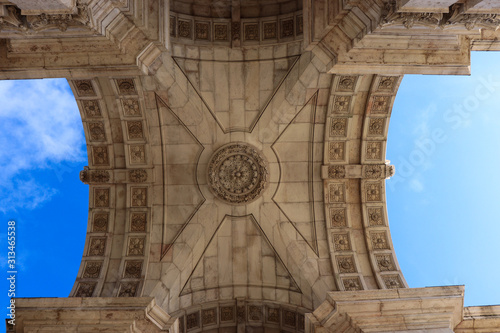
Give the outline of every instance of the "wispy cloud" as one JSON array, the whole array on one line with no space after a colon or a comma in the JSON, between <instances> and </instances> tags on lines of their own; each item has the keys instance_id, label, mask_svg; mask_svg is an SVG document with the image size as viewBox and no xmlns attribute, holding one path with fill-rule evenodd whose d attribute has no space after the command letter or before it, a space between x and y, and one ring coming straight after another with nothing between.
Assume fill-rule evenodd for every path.
<instances>
[{"instance_id":1,"label":"wispy cloud","mask_svg":"<svg viewBox=\"0 0 500 333\"><path fill-rule=\"evenodd\" d=\"M39 181L20 176L21 174L37 169L44 169L59 163L84 161L86 158L81 120L75 100L65 80L32 80L28 81L0 81L0 144L2 148L0 152L0 210L7 211L22 208L34 209L54 195L55 190L42 185Z\"/></svg>"},{"instance_id":2,"label":"wispy cloud","mask_svg":"<svg viewBox=\"0 0 500 333\"><path fill-rule=\"evenodd\" d=\"M409 181L409 185L411 190L418 193L423 192L425 188L423 182L418 179L414 178Z\"/></svg>"},{"instance_id":3,"label":"wispy cloud","mask_svg":"<svg viewBox=\"0 0 500 333\"><path fill-rule=\"evenodd\" d=\"M423 172L431 168L432 166L432 160L431 158L435 148L430 149L426 149L425 146L429 144L430 141L432 141L432 134L433 126L436 122L435 118L438 108L436 103L430 103L427 107L423 109L419 112L417 116L417 120L416 124L413 129L413 135L415 138L413 142L414 146L413 151L418 151L420 156L423 156L424 158L418 160L420 165L419 166L420 171ZM413 179L417 182L419 180ZM413 185L411 185L411 186L413 190Z\"/></svg>"}]
</instances>

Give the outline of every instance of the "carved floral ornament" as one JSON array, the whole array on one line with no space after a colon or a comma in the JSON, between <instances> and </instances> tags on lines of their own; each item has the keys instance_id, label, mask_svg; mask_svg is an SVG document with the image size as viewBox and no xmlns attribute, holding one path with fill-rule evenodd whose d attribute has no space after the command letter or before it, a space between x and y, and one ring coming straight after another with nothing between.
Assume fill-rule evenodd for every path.
<instances>
[{"instance_id":1,"label":"carved floral ornament","mask_svg":"<svg viewBox=\"0 0 500 333\"><path fill-rule=\"evenodd\" d=\"M255 148L247 144L241 143L231 143L220 148L214 152L210 159L207 170L209 187L215 196L231 204L245 204L255 200L262 194L267 183L268 175L267 163L259 151Z\"/></svg>"},{"instance_id":2,"label":"carved floral ornament","mask_svg":"<svg viewBox=\"0 0 500 333\"><path fill-rule=\"evenodd\" d=\"M408 29L412 28L416 25L442 29L459 27L464 27L468 30L472 30L476 28L483 28L497 30L500 26L500 14L466 14L464 4L458 3L451 6L450 13L424 13L402 12L398 12L396 0L390 0L386 2L380 25L381 27L401 25Z\"/></svg>"},{"instance_id":3,"label":"carved floral ornament","mask_svg":"<svg viewBox=\"0 0 500 333\"><path fill-rule=\"evenodd\" d=\"M77 1L77 10L76 14L45 14L45 13L38 15L22 15L20 9L12 5L5 5L7 13L5 16L0 16L0 31L8 31L22 33L27 35L34 34L42 31L59 29L58 30L63 32L70 28L76 28L88 30L90 29L91 22L89 14L88 6L81 1Z\"/></svg>"}]
</instances>

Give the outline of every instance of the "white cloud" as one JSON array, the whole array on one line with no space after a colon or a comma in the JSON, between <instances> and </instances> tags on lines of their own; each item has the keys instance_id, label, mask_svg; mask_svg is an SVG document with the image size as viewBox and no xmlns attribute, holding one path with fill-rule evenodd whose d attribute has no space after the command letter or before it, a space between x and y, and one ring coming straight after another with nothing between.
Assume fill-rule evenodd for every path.
<instances>
[{"instance_id":1,"label":"white cloud","mask_svg":"<svg viewBox=\"0 0 500 333\"><path fill-rule=\"evenodd\" d=\"M413 130L413 135L417 136L417 140L430 137L431 131L430 124L434 122L433 120L438 110L437 104L433 102L428 104L426 108L419 111L416 116L416 123Z\"/></svg>"},{"instance_id":2,"label":"white cloud","mask_svg":"<svg viewBox=\"0 0 500 333\"><path fill-rule=\"evenodd\" d=\"M76 162L85 160L84 139L81 120L75 100L65 80L44 80L14 81L0 81L0 144L2 148L0 152L0 209L5 211L22 207L32 209L51 198L55 190L47 188L40 183L31 179L19 178L21 173L37 169L43 169L62 162Z\"/></svg>"},{"instance_id":3,"label":"white cloud","mask_svg":"<svg viewBox=\"0 0 500 333\"><path fill-rule=\"evenodd\" d=\"M424 184L419 180L415 178L411 178L409 182L410 189L415 192L419 193L423 191L424 191Z\"/></svg>"}]
</instances>

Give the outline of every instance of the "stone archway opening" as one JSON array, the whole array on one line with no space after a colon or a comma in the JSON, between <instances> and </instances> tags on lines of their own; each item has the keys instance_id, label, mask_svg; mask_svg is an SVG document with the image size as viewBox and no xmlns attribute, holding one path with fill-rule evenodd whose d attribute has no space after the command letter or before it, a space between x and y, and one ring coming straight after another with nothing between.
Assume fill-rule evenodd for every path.
<instances>
[{"instance_id":1,"label":"stone archway opening","mask_svg":"<svg viewBox=\"0 0 500 333\"><path fill-rule=\"evenodd\" d=\"M495 277L498 272L491 255L498 253L500 248L492 235L498 234L494 209L498 200L495 189L500 180L495 171L496 167L500 162L496 157L495 148L500 139L496 129L500 121L497 105L500 99L500 73L494 64L498 61L498 53L474 52L472 56L472 73L471 77L432 76L405 76L399 90L393 110L389 134L387 157L396 167L396 174L387 184L388 210L393 240L400 264L410 287L465 284L467 289L465 299L466 305L494 304L499 302L500 294L495 293Z\"/></svg>"},{"instance_id":2,"label":"stone archway opening","mask_svg":"<svg viewBox=\"0 0 500 333\"><path fill-rule=\"evenodd\" d=\"M13 271L17 272L17 284L16 297L67 297L74 283L78 270L85 239L88 204L88 187L80 182L78 172L88 163L84 132L80 115L72 91L65 79L46 79L42 80L22 80L0 81L1 152L0 211L5 227L1 232L6 238L7 221L11 220L15 221L16 231L15 262ZM2 300L3 304L11 303L6 292Z\"/></svg>"}]
</instances>

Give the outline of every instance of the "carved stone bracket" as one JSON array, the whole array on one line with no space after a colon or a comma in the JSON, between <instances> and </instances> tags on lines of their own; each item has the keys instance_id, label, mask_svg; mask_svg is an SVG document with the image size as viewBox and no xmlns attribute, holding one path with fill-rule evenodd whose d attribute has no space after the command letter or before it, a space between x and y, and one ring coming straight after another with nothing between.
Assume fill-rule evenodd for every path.
<instances>
[{"instance_id":1,"label":"carved stone bracket","mask_svg":"<svg viewBox=\"0 0 500 333\"><path fill-rule=\"evenodd\" d=\"M389 165L389 161L384 164L356 165L322 165L322 179L347 179L351 178L372 179L388 179L395 175L395 168L393 165Z\"/></svg>"},{"instance_id":2,"label":"carved stone bracket","mask_svg":"<svg viewBox=\"0 0 500 333\"><path fill-rule=\"evenodd\" d=\"M148 170L143 169L121 170L104 170L100 169L96 170L92 170L86 165L80 173L80 179L83 183L88 184L98 184L111 183L115 184L122 183L144 183L151 179Z\"/></svg>"},{"instance_id":3,"label":"carved stone bracket","mask_svg":"<svg viewBox=\"0 0 500 333\"><path fill-rule=\"evenodd\" d=\"M408 29L412 28L415 24L429 27L434 28L441 26L443 19L443 13L424 13L402 12L398 11L396 0L392 0L387 2L384 8L384 12L382 17L381 24L382 27L394 25L402 25Z\"/></svg>"},{"instance_id":4,"label":"carved stone bracket","mask_svg":"<svg viewBox=\"0 0 500 333\"><path fill-rule=\"evenodd\" d=\"M108 170L90 170L88 166L86 166L83 168L85 169L80 172L80 179L83 183L87 184L98 183L98 184L105 183L109 183L111 178L110 173Z\"/></svg>"}]
</instances>

